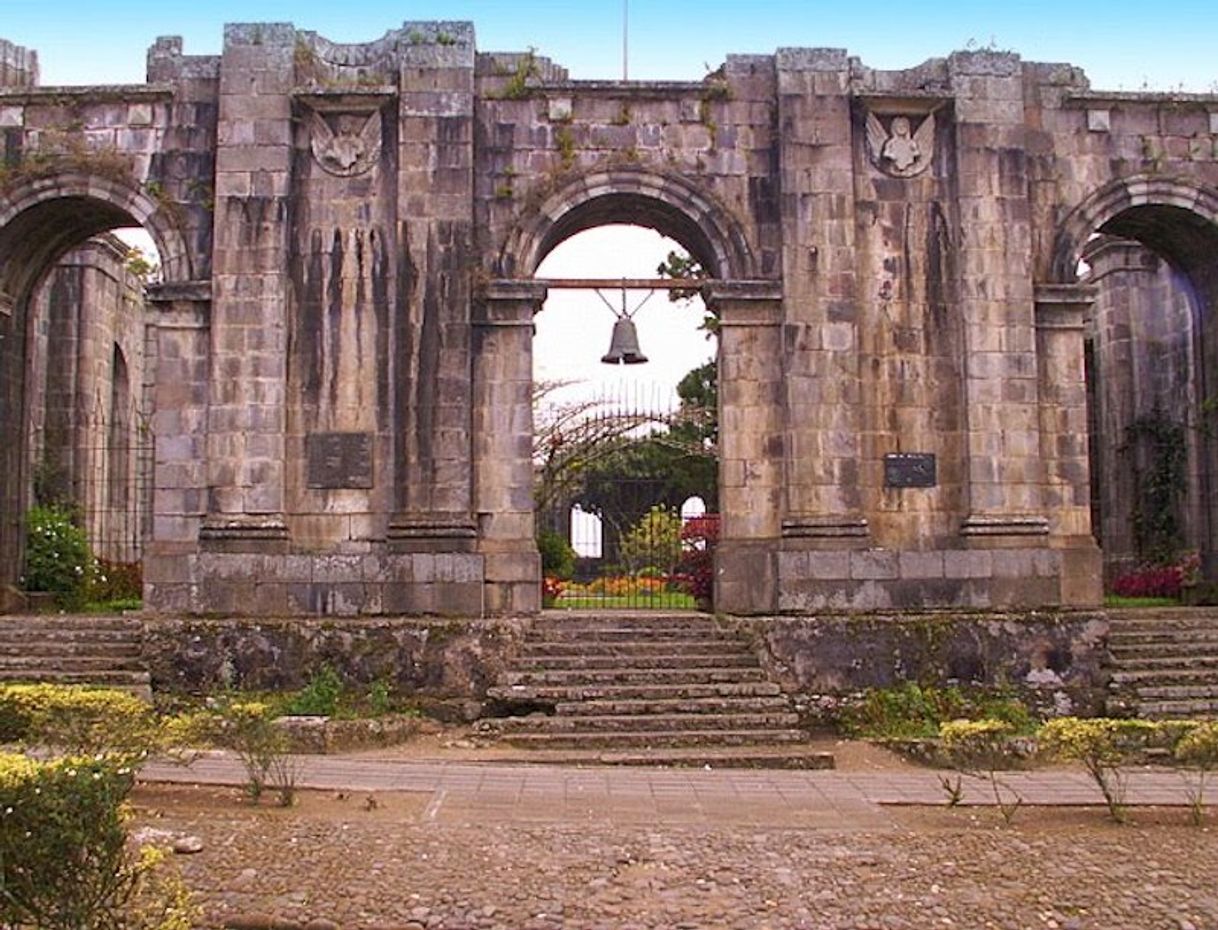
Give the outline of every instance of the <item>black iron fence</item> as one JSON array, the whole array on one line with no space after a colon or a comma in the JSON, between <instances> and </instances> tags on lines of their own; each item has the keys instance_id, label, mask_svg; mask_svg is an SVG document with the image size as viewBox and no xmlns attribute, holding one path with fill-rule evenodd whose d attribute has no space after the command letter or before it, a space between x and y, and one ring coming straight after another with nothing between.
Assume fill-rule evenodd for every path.
<instances>
[{"instance_id":1,"label":"black iron fence","mask_svg":"<svg viewBox=\"0 0 1218 930\"><path fill-rule=\"evenodd\" d=\"M151 508L153 449L150 417L133 404L110 404L99 401L80 410L48 412L30 433L34 504L68 507L86 533L93 556L105 563L127 566L140 563L151 526Z\"/></svg>"},{"instance_id":2,"label":"black iron fence","mask_svg":"<svg viewBox=\"0 0 1218 930\"><path fill-rule=\"evenodd\" d=\"M704 536L691 534L689 522L717 509L717 454L714 442L713 411L674 399L669 404L635 393L629 396L604 397L538 405L535 453L539 539L546 578L542 596L547 606L577 609L694 609L704 594L691 576L691 556L708 545Z\"/></svg>"}]
</instances>

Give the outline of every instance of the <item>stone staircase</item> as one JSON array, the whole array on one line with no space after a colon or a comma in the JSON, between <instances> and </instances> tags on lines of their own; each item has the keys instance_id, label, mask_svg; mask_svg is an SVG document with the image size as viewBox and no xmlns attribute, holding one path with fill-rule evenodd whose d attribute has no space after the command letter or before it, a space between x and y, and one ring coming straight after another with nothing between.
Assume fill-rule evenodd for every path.
<instances>
[{"instance_id":1,"label":"stone staircase","mask_svg":"<svg viewBox=\"0 0 1218 930\"><path fill-rule=\"evenodd\" d=\"M0 681L44 682L99 685L123 689L151 700L150 676L141 658L142 625L139 620L126 617L59 615L0 616Z\"/></svg>"},{"instance_id":2,"label":"stone staircase","mask_svg":"<svg viewBox=\"0 0 1218 930\"><path fill-rule=\"evenodd\" d=\"M1164 608L1166 609L1108 610L1110 622L1109 646L1111 678L1109 686L1108 711L1113 714L1130 713L1146 718L1218 717L1218 608Z\"/></svg>"},{"instance_id":3,"label":"stone staircase","mask_svg":"<svg viewBox=\"0 0 1218 930\"><path fill-rule=\"evenodd\" d=\"M537 619L520 653L488 696L495 717L484 724L510 746L542 751L543 760L584 761L614 764L648 764L814 768L832 767L832 755L810 750L787 697L765 675L747 640L717 630L713 620L692 614L550 615Z\"/></svg>"}]
</instances>

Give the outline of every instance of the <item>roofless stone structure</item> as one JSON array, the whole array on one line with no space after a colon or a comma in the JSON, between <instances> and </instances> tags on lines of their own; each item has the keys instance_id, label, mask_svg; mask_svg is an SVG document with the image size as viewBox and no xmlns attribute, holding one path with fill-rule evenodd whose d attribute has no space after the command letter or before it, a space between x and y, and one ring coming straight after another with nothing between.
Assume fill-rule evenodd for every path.
<instances>
[{"instance_id":1,"label":"roofless stone structure","mask_svg":"<svg viewBox=\"0 0 1218 930\"><path fill-rule=\"evenodd\" d=\"M1141 243L1183 276L1195 307L1186 347L1198 384L1213 383L1218 347L1210 313L1218 293L1218 96L1094 93L1079 69L991 51L961 52L903 71L875 71L839 49L781 49L771 55L733 56L698 82L571 81L563 67L531 54L479 53L470 23L419 21L366 44L340 45L286 23L228 25L221 56L186 56L179 38L159 39L149 52L146 86L40 87L34 53L0 42L0 429L0 585L17 582L30 478L24 414L32 294L57 259L89 237L120 226L144 226L159 247L164 280L154 287L145 379L155 444L152 534L145 563L146 603L157 610L290 614L534 612L539 606L531 463L532 320L547 290L533 275L544 255L573 233L610 222L649 226L679 241L710 273L702 292L719 319L721 542L717 558L716 607L737 613L918 606L1002 607L1097 604L1102 560L1093 537L1084 361L1085 325L1099 285L1079 282L1080 261L1096 234ZM1213 564L1212 433L1192 440L1193 533L1209 567ZM1122 330L1093 331L1096 357L1118 381Z\"/></svg>"}]
</instances>

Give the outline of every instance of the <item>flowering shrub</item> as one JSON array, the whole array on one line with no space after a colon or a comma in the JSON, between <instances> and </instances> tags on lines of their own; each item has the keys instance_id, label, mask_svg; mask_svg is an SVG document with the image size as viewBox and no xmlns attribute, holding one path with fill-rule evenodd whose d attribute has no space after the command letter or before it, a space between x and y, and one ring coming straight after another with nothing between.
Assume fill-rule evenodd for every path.
<instances>
[{"instance_id":1,"label":"flowering shrub","mask_svg":"<svg viewBox=\"0 0 1218 930\"><path fill-rule=\"evenodd\" d=\"M1177 761L1188 767L1185 773L1186 789L1190 804L1190 810L1194 824L1201 827L1204 815L1206 782L1211 772L1218 768L1218 721L1211 720L1198 723L1185 731L1176 743L1173 752Z\"/></svg>"},{"instance_id":2,"label":"flowering shrub","mask_svg":"<svg viewBox=\"0 0 1218 930\"><path fill-rule=\"evenodd\" d=\"M99 558L95 560L87 593L88 600L92 602L134 601L142 599L142 564L138 562L120 562Z\"/></svg>"},{"instance_id":3,"label":"flowering shrub","mask_svg":"<svg viewBox=\"0 0 1218 930\"><path fill-rule=\"evenodd\" d=\"M563 591L564 585L560 579L552 576L544 576L541 583L541 594L543 606L553 606L557 601Z\"/></svg>"},{"instance_id":4,"label":"flowering shrub","mask_svg":"<svg viewBox=\"0 0 1218 930\"><path fill-rule=\"evenodd\" d=\"M111 689L45 684L21 685L0 685L0 741L19 742L72 754L90 754L106 752L137 756L153 751L162 743L159 723L150 705L127 692Z\"/></svg>"},{"instance_id":5,"label":"flowering shrub","mask_svg":"<svg viewBox=\"0 0 1218 930\"><path fill-rule=\"evenodd\" d=\"M26 562L23 585L27 591L53 593L59 606L70 609L82 604L94 565L85 531L75 524L72 512L67 508L56 506L34 506L27 514Z\"/></svg>"},{"instance_id":6,"label":"flowering shrub","mask_svg":"<svg viewBox=\"0 0 1218 930\"><path fill-rule=\"evenodd\" d=\"M1037 739L1041 749L1049 755L1081 763L1100 789L1112 819L1119 823L1125 820L1126 777L1123 767L1138 757L1159 732L1161 727L1152 721L1129 719L1061 717L1045 723L1038 732Z\"/></svg>"},{"instance_id":7,"label":"flowering shrub","mask_svg":"<svg viewBox=\"0 0 1218 930\"><path fill-rule=\"evenodd\" d=\"M118 919L139 881L139 867L128 855L122 805L133 784L132 770L107 758L66 758L43 762L20 756L0 754L0 896L0 925L37 927L43 930L98 930L122 925Z\"/></svg>"},{"instance_id":8,"label":"flowering shrub","mask_svg":"<svg viewBox=\"0 0 1218 930\"><path fill-rule=\"evenodd\" d=\"M1016 734L1015 727L1008 721L989 718L978 720L959 719L942 723L939 728L939 737L943 750L955 768L960 772L978 777L988 777L997 809L1006 823L1010 824L1022 802L1021 796L997 774L998 770L1007 768L1014 755L1011 750L1011 741ZM958 794L959 782L955 788Z\"/></svg>"},{"instance_id":9,"label":"flowering shrub","mask_svg":"<svg viewBox=\"0 0 1218 930\"><path fill-rule=\"evenodd\" d=\"M1196 583L1199 567L1199 555L1192 551L1176 564L1166 565L1145 565L1118 577L1112 583L1112 592L1123 597L1164 597L1179 598L1182 585Z\"/></svg>"},{"instance_id":10,"label":"flowering shrub","mask_svg":"<svg viewBox=\"0 0 1218 930\"><path fill-rule=\"evenodd\" d=\"M718 514L706 514L686 521L681 530L682 552L677 569L687 592L698 600L710 600L713 595L714 567L714 552L719 538L720 520Z\"/></svg>"},{"instance_id":11,"label":"flowering shrub","mask_svg":"<svg viewBox=\"0 0 1218 930\"><path fill-rule=\"evenodd\" d=\"M246 772L245 792L252 802L257 804L267 787L272 787L277 793L281 806L290 806L294 801L296 770L288 749L287 735L274 722L276 713L269 704L259 701L234 702L208 715L199 715L194 718L192 728L196 734L205 736L213 743L236 753Z\"/></svg>"}]
</instances>

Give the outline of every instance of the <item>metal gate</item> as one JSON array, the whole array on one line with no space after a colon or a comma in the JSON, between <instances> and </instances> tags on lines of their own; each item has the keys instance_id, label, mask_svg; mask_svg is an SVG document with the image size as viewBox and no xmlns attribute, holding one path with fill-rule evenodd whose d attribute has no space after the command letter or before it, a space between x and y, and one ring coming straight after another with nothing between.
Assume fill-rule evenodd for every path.
<instances>
[{"instance_id":1,"label":"metal gate","mask_svg":"<svg viewBox=\"0 0 1218 930\"><path fill-rule=\"evenodd\" d=\"M714 410L676 399L625 388L615 396L538 403L535 447L537 522L543 561L543 604L549 608L692 610L708 597L706 579L699 578L714 540L708 533L717 505L717 457L713 430Z\"/></svg>"},{"instance_id":2,"label":"metal gate","mask_svg":"<svg viewBox=\"0 0 1218 930\"><path fill-rule=\"evenodd\" d=\"M30 438L34 505L57 507L70 511L74 520L85 532L96 567L91 598L100 601L139 598L142 581L141 564L151 525L153 447L150 416L127 398L111 397L108 402L100 396L84 410L51 411L32 427Z\"/></svg>"}]
</instances>

